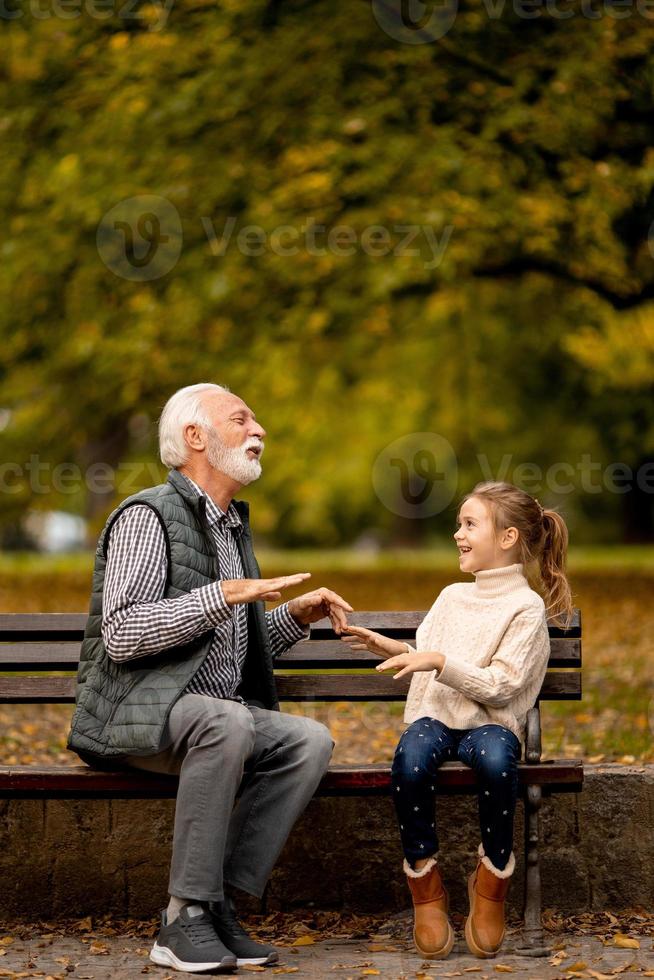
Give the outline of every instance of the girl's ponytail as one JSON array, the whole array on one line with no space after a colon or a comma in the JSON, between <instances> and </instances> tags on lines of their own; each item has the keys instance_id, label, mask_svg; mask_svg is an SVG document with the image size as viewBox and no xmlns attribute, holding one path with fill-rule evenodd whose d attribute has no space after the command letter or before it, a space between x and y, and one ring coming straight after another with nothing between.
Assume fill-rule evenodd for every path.
<instances>
[{"instance_id":1,"label":"girl's ponytail","mask_svg":"<svg viewBox=\"0 0 654 980\"><path fill-rule=\"evenodd\" d=\"M565 522L559 513L553 510L543 509L544 540L539 559L540 572L545 592L544 599L549 617L558 625L568 628L574 611L571 589L566 576L566 558L568 543L568 530Z\"/></svg>"}]
</instances>

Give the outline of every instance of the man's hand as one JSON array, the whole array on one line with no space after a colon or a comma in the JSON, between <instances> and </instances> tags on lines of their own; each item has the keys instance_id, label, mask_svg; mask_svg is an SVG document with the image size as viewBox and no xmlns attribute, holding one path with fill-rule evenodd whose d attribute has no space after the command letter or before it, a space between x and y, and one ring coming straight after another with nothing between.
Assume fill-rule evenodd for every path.
<instances>
[{"instance_id":1,"label":"man's hand","mask_svg":"<svg viewBox=\"0 0 654 980\"><path fill-rule=\"evenodd\" d=\"M281 598L281 591L299 584L311 577L311 573L299 573L295 574L268 579L247 579L223 580L221 584L225 601L231 606L236 604L253 602L259 600L276 600Z\"/></svg>"},{"instance_id":2,"label":"man's hand","mask_svg":"<svg viewBox=\"0 0 654 980\"><path fill-rule=\"evenodd\" d=\"M367 650L386 659L406 652L406 644L396 640L362 627L356 627L348 624L346 628L346 635L341 638L343 643L348 643L353 650Z\"/></svg>"},{"instance_id":3,"label":"man's hand","mask_svg":"<svg viewBox=\"0 0 654 980\"><path fill-rule=\"evenodd\" d=\"M444 655L439 653L418 653L410 654L406 652L398 656L395 656L376 666L376 671L393 670L400 669L393 679L397 679L417 671L426 671L441 670L443 666L445 659Z\"/></svg>"},{"instance_id":4,"label":"man's hand","mask_svg":"<svg viewBox=\"0 0 654 980\"><path fill-rule=\"evenodd\" d=\"M323 587L314 591L290 600L287 607L289 612L300 625L307 625L327 616L330 618L334 632L340 635L343 629L347 627L346 612L353 612L352 608L344 599L334 592Z\"/></svg>"}]
</instances>

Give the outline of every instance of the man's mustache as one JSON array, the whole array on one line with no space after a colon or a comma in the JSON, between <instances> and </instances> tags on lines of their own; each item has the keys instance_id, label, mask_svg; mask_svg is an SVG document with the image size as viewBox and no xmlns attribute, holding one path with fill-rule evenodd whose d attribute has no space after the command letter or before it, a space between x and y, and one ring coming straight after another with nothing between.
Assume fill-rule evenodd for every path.
<instances>
[{"instance_id":1,"label":"man's mustache","mask_svg":"<svg viewBox=\"0 0 654 980\"><path fill-rule=\"evenodd\" d=\"M258 454L258 459L262 456L264 451L265 445L263 441L254 439L255 440L249 440L244 446L242 451L246 454L248 450L252 449L256 450Z\"/></svg>"}]
</instances>

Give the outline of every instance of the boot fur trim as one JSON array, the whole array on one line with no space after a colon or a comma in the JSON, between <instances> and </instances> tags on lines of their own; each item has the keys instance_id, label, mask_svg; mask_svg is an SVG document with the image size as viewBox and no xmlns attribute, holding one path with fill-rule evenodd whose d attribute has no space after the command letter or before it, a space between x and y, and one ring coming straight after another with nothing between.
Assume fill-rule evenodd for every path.
<instances>
[{"instance_id":1,"label":"boot fur trim","mask_svg":"<svg viewBox=\"0 0 654 980\"><path fill-rule=\"evenodd\" d=\"M511 877L513 875L515 868L515 856L513 850L511 853L506 867L502 870L497 869L486 855L482 843L480 843L478 850L479 857L486 868L497 877L502 879Z\"/></svg>"},{"instance_id":2,"label":"boot fur trim","mask_svg":"<svg viewBox=\"0 0 654 980\"><path fill-rule=\"evenodd\" d=\"M411 878L421 878L427 875L437 863L438 852L428 859L426 864L419 870L412 869L408 861L404 858L403 868L406 875Z\"/></svg>"}]
</instances>

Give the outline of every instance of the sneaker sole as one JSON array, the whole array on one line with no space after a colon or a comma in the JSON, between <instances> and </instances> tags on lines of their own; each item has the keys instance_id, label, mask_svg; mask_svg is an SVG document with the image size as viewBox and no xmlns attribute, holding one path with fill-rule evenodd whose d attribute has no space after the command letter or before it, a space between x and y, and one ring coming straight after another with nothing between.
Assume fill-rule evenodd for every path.
<instances>
[{"instance_id":1,"label":"sneaker sole","mask_svg":"<svg viewBox=\"0 0 654 980\"><path fill-rule=\"evenodd\" d=\"M150 960L156 964L162 966L172 967L180 971L190 973L196 973L209 971L220 972L233 972L237 966L237 961L235 957L225 957L219 962L214 961L202 962L188 962L181 960L167 947L162 947L155 943L150 953Z\"/></svg>"},{"instance_id":2,"label":"sneaker sole","mask_svg":"<svg viewBox=\"0 0 654 980\"><path fill-rule=\"evenodd\" d=\"M278 963L279 959L279 955L276 953L270 953L267 957L251 958L237 958L237 965L239 966L250 965L273 965Z\"/></svg>"}]
</instances>

